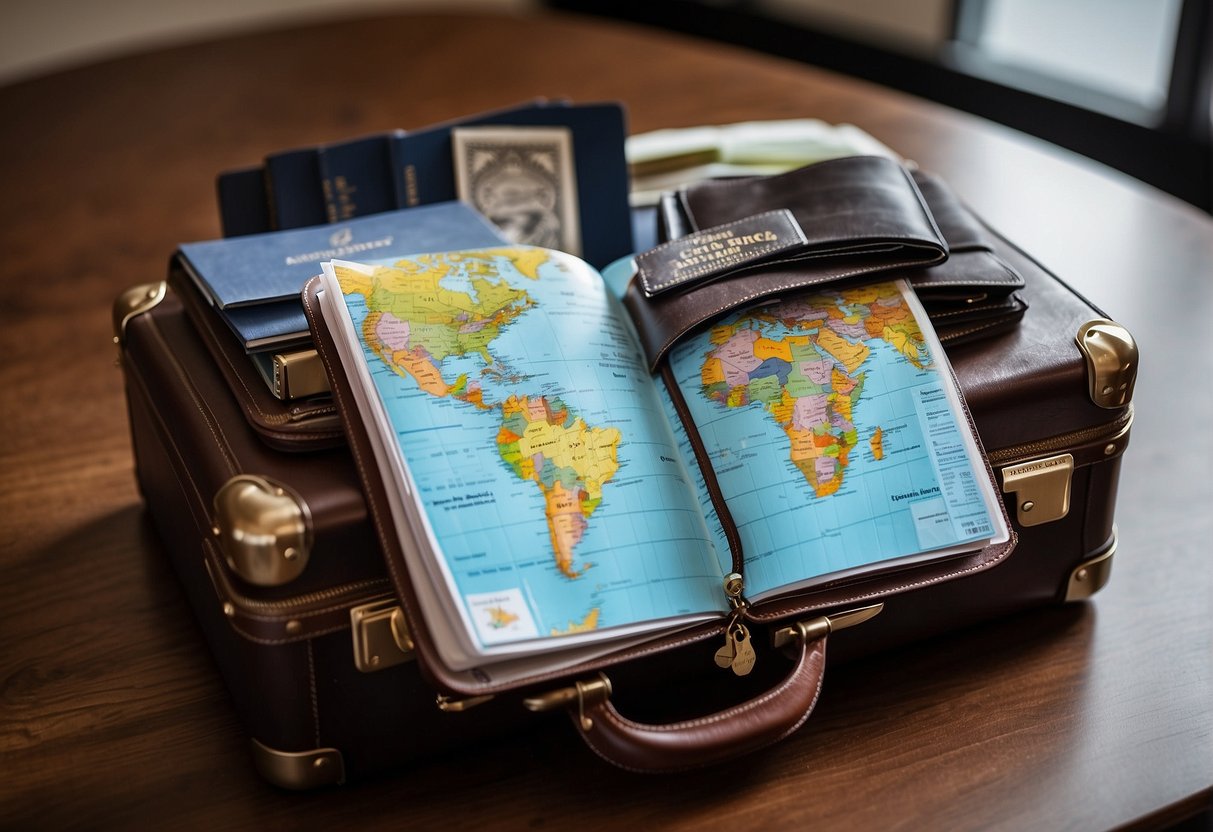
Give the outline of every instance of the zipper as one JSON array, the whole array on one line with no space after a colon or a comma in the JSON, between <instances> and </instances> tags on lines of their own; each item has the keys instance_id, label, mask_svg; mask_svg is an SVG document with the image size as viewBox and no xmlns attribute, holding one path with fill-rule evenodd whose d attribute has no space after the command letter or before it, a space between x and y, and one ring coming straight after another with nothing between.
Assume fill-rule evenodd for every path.
<instances>
[{"instance_id":1,"label":"zipper","mask_svg":"<svg viewBox=\"0 0 1213 832\"><path fill-rule=\"evenodd\" d=\"M1117 437L1125 432L1130 426L1133 420L1133 411L1131 405L1113 422L1095 427L1082 429L1044 439L986 452L991 465L1000 465L1020 458L1029 457L1056 451L1067 450L1098 441Z\"/></svg>"},{"instance_id":2,"label":"zipper","mask_svg":"<svg viewBox=\"0 0 1213 832\"><path fill-rule=\"evenodd\" d=\"M668 360L663 360L660 370L661 375L686 433L707 488L712 505L716 512L730 549L733 574L740 578L744 568L744 559L741 541L738 530L716 478L705 446L695 426L688 407L674 376Z\"/></svg>"},{"instance_id":3,"label":"zipper","mask_svg":"<svg viewBox=\"0 0 1213 832\"><path fill-rule=\"evenodd\" d=\"M215 552L212 541L207 540L205 544L212 571L217 577L226 600L242 609L255 610L270 614L285 613L322 605L331 606L331 602L338 599L356 600L365 598L370 590L388 590L391 582L386 578L372 578L276 600L259 600L242 595L235 591L222 568L222 564Z\"/></svg>"}]
</instances>

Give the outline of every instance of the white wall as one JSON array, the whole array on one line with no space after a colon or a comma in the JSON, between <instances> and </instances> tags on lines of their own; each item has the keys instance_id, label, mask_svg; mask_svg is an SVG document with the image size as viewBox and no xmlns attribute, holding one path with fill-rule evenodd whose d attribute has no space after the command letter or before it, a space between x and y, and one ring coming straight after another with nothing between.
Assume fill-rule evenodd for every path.
<instances>
[{"instance_id":1,"label":"white wall","mask_svg":"<svg viewBox=\"0 0 1213 832\"><path fill-rule=\"evenodd\" d=\"M460 9L467 8L515 10L533 7L533 0L355 0L129 0L0 0L0 84L128 53L237 32L330 18L404 9Z\"/></svg>"}]
</instances>

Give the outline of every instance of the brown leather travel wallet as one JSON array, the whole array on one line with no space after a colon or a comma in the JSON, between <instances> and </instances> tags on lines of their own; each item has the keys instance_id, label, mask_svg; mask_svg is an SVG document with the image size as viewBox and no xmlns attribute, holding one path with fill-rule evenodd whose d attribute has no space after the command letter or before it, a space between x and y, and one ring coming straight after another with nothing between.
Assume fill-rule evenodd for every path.
<instances>
[{"instance_id":1,"label":"brown leather travel wallet","mask_svg":"<svg viewBox=\"0 0 1213 832\"><path fill-rule=\"evenodd\" d=\"M945 344L959 343L1003 331L1021 319L1027 305L1013 292L1023 287L1023 277L996 253L993 236L937 177L918 170L911 172L892 160L878 157L846 157L812 165L778 176L709 180L665 196L658 210L659 238L667 241L652 252L637 256L638 273L624 298L653 369L662 355L681 335L733 308L808 287L881 273L909 279ZM816 229L807 256L792 246L771 255L754 257L715 271L710 280L680 281L661 292L650 289L671 282L665 277L695 255L684 253L721 242L713 238L737 226L742 233L723 236L723 241L784 234L777 224L789 213L799 227ZM918 212L926 215L946 256L934 259L918 256L927 245Z\"/></svg>"}]
</instances>

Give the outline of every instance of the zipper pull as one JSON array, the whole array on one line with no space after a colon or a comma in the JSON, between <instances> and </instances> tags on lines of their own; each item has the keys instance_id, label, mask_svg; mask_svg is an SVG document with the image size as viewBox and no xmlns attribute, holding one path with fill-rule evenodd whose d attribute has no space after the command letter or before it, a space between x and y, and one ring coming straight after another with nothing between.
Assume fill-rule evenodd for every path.
<instances>
[{"instance_id":1,"label":"zipper pull","mask_svg":"<svg viewBox=\"0 0 1213 832\"><path fill-rule=\"evenodd\" d=\"M726 629L724 646L718 649L715 655L715 663L722 669L731 667L737 654L737 648L734 642L732 625L730 624Z\"/></svg>"},{"instance_id":2,"label":"zipper pull","mask_svg":"<svg viewBox=\"0 0 1213 832\"><path fill-rule=\"evenodd\" d=\"M736 652L731 664L732 672L738 676L748 675L752 670L756 661L756 655L748 629L744 624L739 621L734 625L733 640Z\"/></svg>"},{"instance_id":3,"label":"zipper pull","mask_svg":"<svg viewBox=\"0 0 1213 832\"><path fill-rule=\"evenodd\" d=\"M725 576L723 583L724 592L734 610L745 601L741 598L744 587L744 578L740 573L732 572Z\"/></svg>"},{"instance_id":4,"label":"zipper pull","mask_svg":"<svg viewBox=\"0 0 1213 832\"><path fill-rule=\"evenodd\" d=\"M748 629L741 620L748 606L742 594L744 590L744 578L738 573L729 573L724 580L724 591L732 608L725 634L725 644L715 653L715 663L722 668L730 668L736 676L744 676L751 672L756 661L756 655Z\"/></svg>"}]
</instances>

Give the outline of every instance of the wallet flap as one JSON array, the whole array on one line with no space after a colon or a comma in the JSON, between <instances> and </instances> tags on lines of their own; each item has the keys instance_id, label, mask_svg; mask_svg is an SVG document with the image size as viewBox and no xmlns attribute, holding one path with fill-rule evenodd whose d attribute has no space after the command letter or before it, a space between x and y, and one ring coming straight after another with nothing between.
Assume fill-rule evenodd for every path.
<instances>
[{"instance_id":1,"label":"wallet flap","mask_svg":"<svg viewBox=\"0 0 1213 832\"><path fill-rule=\"evenodd\" d=\"M947 241L950 252L977 250L992 251L992 242L989 234L946 184L938 177L918 169L912 175L937 224Z\"/></svg>"},{"instance_id":2,"label":"wallet flap","mask_svg":"<svg viewBox=\"0 0 1213 832\"><path fill-rule=\"evenodd\" d=\"M904 247L925 264L943 260L948 248L910 173L895 160L873 156L853 156L824 161L775 176L708 180L688 186L680 195L692 230L715 226L768 211L788 209L806 234L806 248L828 254L875 247Z\"/></svg>"},{"instance_id":3,"label":"wallet flap","mask_svg":"<svg viewBox=\"0 0 1213 832\"><path fill-rule=\"evenodd\" d=\"M941 179L917 169L913 175L949 246L950 255L947 261L910 274L911 283L933 319L937 308L946 305L977 306L1008 295L1024 286L1024 278L995 253L996 241L990 232Z\"/></svg>"}]
</instances>

